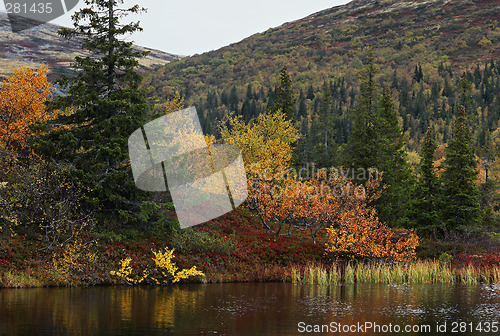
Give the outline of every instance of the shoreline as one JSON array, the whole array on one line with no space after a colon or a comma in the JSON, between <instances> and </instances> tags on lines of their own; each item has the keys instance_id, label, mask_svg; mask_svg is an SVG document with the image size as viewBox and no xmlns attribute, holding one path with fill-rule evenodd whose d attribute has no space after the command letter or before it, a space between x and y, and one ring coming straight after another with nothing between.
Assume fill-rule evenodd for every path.
<instances>
[{"instance_id":1,"label":"shoreline","mask_svg":"<svg viewBox=\"0 0 500 336\"><path fill-rule=\"evenodd\" d=\"M437 261L422 261L418 260L405 264L361 263L334 264L329 267L324 265L293 266L285 268L290 272L284 270L284 276L280 279L259 278L248 280L220 279L225 276L222 274L216 278L199 278L181 282L180 285L193 283L202 284L245 283L280 282L285 283L318 285L361 284L446 284L455 285L500 284L500 266L484 267L478 267L470 265L463 267L452 267ZM71 285L58 285L47 283L41 283L39 279L32 278L28 273L7 276L6 282L12 281L13 277L17 277L17 283L7 286L2 280L6 279L5 272L0 278L0 288L7 289L50 288L96 287L119 286L133 287L138 286L171 286L172 284L166 285L144 284L129 284L107 281L91 284L75 283ZM29 280L21 283L21 279Z\"/></svg>"},{"instance_id":2,"label":"shoreline","mask_svg":"<svg viewBox=\"0 0 500 336\"><path fill-rule=\"evenodd\" d=\"M143 276L144 272L154 267L154 251L174 249L172 261L181 269L195 268L205 274L205 278L191 278L180 283L197 282L213 283L250 282L325 282L325 277L336 283L344 281L348 272L348 283L361 278L363 283L370 282L379 283L383 281L418 282L411 277L420 277L420 282L432 282L440 276L447 277L446 283L472 283L500 281L500 250L482 249L474 243L454 242L456 243L423 240L417 252L417 258L408 265L420 265L407 272L401 263L389 264L372 261L372 267L348 265L345 261L342 265L325 252L324 244L326 240L319 235L317 243L313 243L309 235L278 236L263 229L259 219L247 209L240 209L234 212L190 230L172 232L106 231L98 233L89 233L80 240L57 248L45 248L42 242L35 237L4 234L0 236L0 288L21 288L117 285L123 282L119 277L111 276L109 272L118 271L123 260L130 258L130 278L137 279ZM332 275L332 264L336 273Z\"/></svg>"}]
</instances>

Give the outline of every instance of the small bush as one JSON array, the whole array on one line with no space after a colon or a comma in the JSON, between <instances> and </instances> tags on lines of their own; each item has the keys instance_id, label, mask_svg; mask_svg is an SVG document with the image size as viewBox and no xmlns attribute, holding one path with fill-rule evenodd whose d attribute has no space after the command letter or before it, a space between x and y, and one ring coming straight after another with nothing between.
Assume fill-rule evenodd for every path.
<instances>
[{"instance_id":1,"label":"small bush","mask_svg":"<svg viewBox=\"0 0 500 336\"><path fill-rule=\"evenodd\" d=\"M154 263L154 266L146 269L143 269L141 273L133 275L134 271L132 266L130 264L132 259L129 257L120 261L120 267L118 271L111 271L110 275L117 277L124 283L130 285L139 284L144 282L158 285L163 284L170 284L178 282L183 279L187 279L191 277L200 276L205 277L204 273L198 270L196 266L194 266L188 269L179 269L173 261L174 255L173 256L174 249L170 250L166 247L163 252L162 250L152 252L154 256L152 259Z\"/></svg>"},{"instance_id":2,"label":"small bush","mask_svg":"<svg viewBox=\"0 0 500 336\"><path fill-rule=\"evenodd\" d=\"M488 39L485 37L483 37L478 43L478 45L482 48L487 48L492 46L492 42Z\"/></svg>"},{"instance_id":3,"label":"small bush","mask_svg":"<svg viewBox=\"0 0 500 336\"><path fill-rule=\"evenodd\" d=\"M198 232L191 229L184 229L186 230L180 231L173 235L171 243L172 247L183 254L191 252L202 252L200 253L213 252L227 254L234 250L235 244L233 238L229 236L222 237L218 236L214 233L202 232Z\"/></svg>"},{"instance_id":4,"label":"small bush","mask_svg":"<svg viewBox=\"0 0 500 336\"><path fill-rule=\"evenodd\" d=\"M164 203L151 201L152 202L143 202L141 206L139 215L138 216L139 220L146 226L144 227L151 229L155 233L161 234L162 233L167 232L171 233L175 231L180 229L179 223L175 217L170 216L169 211L173 209L174 207L173 203L169 202Z\"/></svg>"}]
</instances>

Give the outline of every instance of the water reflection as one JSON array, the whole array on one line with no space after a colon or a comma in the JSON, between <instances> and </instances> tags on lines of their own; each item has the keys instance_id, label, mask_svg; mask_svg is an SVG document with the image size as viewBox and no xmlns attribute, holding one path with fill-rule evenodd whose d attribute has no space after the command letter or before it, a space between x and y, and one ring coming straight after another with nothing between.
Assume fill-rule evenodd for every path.
<instances>
[{"instance_id":1,"label":"water reflection","mask_svg":"<svg viewBox=\"0 0 500 336\"><path fill-rule=\"evenodd\" d=\"M0 335L224 335L298 335L298 323L303 321L307 325L337 323L346 325L370 322L382 325L429 325L434 328L439 323L458 321L473 322L500 321L500 285L461 286L437 285L387 285L375 284L322 286L273 283L250 283L244 284L183 285L170 287L110 287L65 289L57 288L52 289L0 290ZM414 335L419 333L391 333L395 334ZM378 334L367 330L364 334L370 335ZM463 334L475 335L471 332Z\"/></svg>"}]
</instances>

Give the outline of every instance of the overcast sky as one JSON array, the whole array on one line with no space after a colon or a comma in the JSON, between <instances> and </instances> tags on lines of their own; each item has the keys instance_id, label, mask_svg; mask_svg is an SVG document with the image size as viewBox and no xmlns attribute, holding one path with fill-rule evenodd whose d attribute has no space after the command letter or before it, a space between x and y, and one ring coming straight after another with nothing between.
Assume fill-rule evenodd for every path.
<instances>
[{"instance_id":1,"label":"overcast sky","mask_svg":"<svg viewBox=\"0 0 500 336\"><path fill-rule=\"evenodd\" d=\"M243 39L254 34L306 16L321 10L348 3L348 0L254 0L250 1L226 0L125 0L125 5L131 6L138 3L144 7L148 8L148 12L139 16L135 16L134 20L140 20L144 32L132 37L136 44L176 54L191 55L217 49ZM69 13L51 22L61 25L72 26L70 15L77 7ZM5 10L3 1L0 1L0 9ZM81 6L84 0L79 0Z\"/></svg>"}]
</instances>

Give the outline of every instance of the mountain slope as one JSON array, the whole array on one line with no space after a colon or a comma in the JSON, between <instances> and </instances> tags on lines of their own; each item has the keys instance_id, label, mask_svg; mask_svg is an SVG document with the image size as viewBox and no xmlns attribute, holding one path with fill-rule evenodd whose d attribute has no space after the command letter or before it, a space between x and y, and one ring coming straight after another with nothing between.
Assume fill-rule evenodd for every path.
<instances>
[{"instance_id":1,"label":"mountain slope","mask_svg":"<svg viewBox=\"0 0 500 336\"><path fill-rule=\"evenodd\" d=\"M396 68L408 71L418 63L425 64L426 73L435 72L440 62L451 65L454 71L468 67L471 63L500 57L500 29L498 22L500 15L500 5L498 0L385 0L376 1L355 0L348 4L329 9L250 37L240 42L214 51L180 60L151 73L148 83L157 95L163 96L168 86L177 88L189 86L190 92L205 95L208 88L221 89L253 82L262 83L275 78L283 64L287 64L289 70L294 76L295 83L300 86L335 76L341 76L354 80L355 70L360 69L365 47L374 47L378 63L383 64L383 70Z\"/></svg>"},{"instance_id":2,"label":"mountain slope","mask_svg":"<svg viewBox=\"0 0 500 336\"><path fill-rule=\"evenodd\" d=\"M34 67L38 67L43 63L47 63L51 72L49 77L51 80L63 73L70 73L69 64L73 61L75 56L81 56L84 54L77 40L66 40L58 35L57 30L61 27L51 24L45 24L17 33L12 33L9 21L6 14L0 12L0 79L12 73L12 71L21 66ZM173 60L179 59L179 56L147 48L137 47L138 49L150 51L150 55L141 61L141 70L144 71L166 64Z\"/></svg>"},{"instance_id":3,"label":"mountain slope","mask_svg":"<svg viewBox=\"0 0 500 336\"><path fill-rule=\"evenodd\" d=\"M242 41L215 51L178 60L146 74L145 86L159 113L164 108L161 103L170 97L177 90L182 92L186 105L196 105L204 131L217 136L219 120L232 111L247 121L266 111L273 104L280 71L285 64L292 79L296 102L294 117L303 136L297 146L297 164L305 165L313 161L324 167L341 164L352 125L352 115L356 110L356 101L359 95L358 75L364 63L368 47L373 49L376 65L381 69L374 79L382 86L390 88L409 153L409 160L414 166L418 163L421 144L428 127L433 129L439 146L438 158L442 159L445 145L451 135L451 130L460 106L460 87L462 73L471 84L470 101L467 107L478 152L487 152L486 148L491 141L498 143L500 110L500 6L498 0L355 0L348 4L329 9L250 37Z\"/></svg>"}]
</instances>

